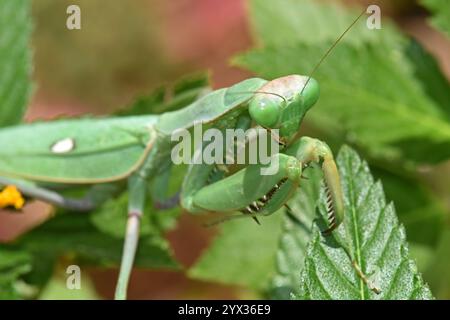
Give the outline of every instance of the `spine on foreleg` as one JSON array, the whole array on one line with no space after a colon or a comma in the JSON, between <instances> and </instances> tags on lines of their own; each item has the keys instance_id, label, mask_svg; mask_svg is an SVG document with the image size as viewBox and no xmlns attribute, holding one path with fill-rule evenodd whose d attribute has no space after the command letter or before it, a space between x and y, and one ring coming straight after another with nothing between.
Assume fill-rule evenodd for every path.
<instances>
[{"instance_id":1,"label":"spine on foreleg","mask_svg":"<svg viewBox=\"0 0 450 320\"><path fill-rule=\"evenodd\" d=\"M339 173L335 163L332 156L325 157L322 165L322 169L324 173L325 185L327 200L327 209L329 224L329 228L323 233L328 233L332 231L342 222L344 213L344 209L342 189L340 184Z\"/></svg>"}]
</instances>

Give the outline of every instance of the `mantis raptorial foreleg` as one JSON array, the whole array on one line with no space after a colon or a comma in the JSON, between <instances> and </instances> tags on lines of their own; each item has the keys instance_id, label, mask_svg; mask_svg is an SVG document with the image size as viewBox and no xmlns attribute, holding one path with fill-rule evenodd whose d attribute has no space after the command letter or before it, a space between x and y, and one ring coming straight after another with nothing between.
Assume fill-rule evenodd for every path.
<instances>
[{"instance_id":1,"label":"mantis raptorial foreleg","mask_svg":"<svg viewBox=\"0 0 450 320\"><path fill-rule=\"evenodd\" d=\"M272 214L287 202L300 183L302 170L313 162L321 164L326 184L328 199L327 203L329 227L324 233L329 233L342 222L344 209L338 171L331 151L326 144L318 140L307 137L303 137L292 145L282 153L273 155L269 167L273 166L276 169L272 175L261 175L261 169L265 166L258 164L252 164L232 175L209 185L206 184L210 168L204 165L192 165L185 180L182 198L182 205L191 212L206 210L215 211L238 211L249 214Z\"/></svg>"},{"instance_id":2,"label":"mantis raptorial foreleg","mask_svg":"<svg viewBox=\"0 0 450 320\"><path fill-rule=\"evenodd\" d=\"M312 162L321 163L321 168L324 174L325 188L327 199L326 207L327 209L329 226L327 230L323 231L323 235L330 235L333 230L338 227L344 218L344 207L342 189L341 189L339 173L331 151L327 144L317 139L307 137L303 137L285 152L288 154L295 154L297 158L303 162L305 166ZM355 259L352 256L349 249L345 243L346 241L337 234L333 234L335 238L341 245L352 262L352 265L358 275L369 288L369 289L378 294L380 291L369 279Z\"/></svg>"},{"instance_id":3,"label":"mantis raptorial foreleg","mask_svg":"<svg viewBox=\"0 0 450 320\"><path fill-rule=\"evenodd\" d=\"M329 227L327 230L323 231L324 234L328 234L332 231L343 221L344 211L343 197L338 170L332 153L327 144L317 139L306 137L302 137L286 150L286 154L292 155L302 162L305 168L312 163L319 163L323 172L327 197L327 207Z\"/></svg>"}]
</instances>

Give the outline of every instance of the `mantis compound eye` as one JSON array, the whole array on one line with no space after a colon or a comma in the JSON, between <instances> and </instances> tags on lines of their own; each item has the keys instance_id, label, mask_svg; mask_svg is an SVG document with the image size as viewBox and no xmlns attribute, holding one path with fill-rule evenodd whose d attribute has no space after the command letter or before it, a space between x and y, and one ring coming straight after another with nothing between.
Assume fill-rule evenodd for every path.
<instances>
[{"instance_id":1,"label":"mantis compound eye","mask_svg":"<svg viewBox=\"0 0 450 320\"><path fill-rule=\"evenodd\" d=\"M315 79L311 78L310 78L307 83L305 87L303 88L301 93L304 105L306 109L307 110L311 108L317 101L319 97L320 92L320 88L318 83Z\"/></svg>"},{"instance_id":2,"label":"mantis compound eye","mask_svg":"<svg viewBox=\"0 0 450 320\"><path fill-rule=\"evenodd\" d=\"M283 102L282 98L271 96L262 95L258 96L258 95L249 103L249 112L251 117L255 121L260 125L264 127L273 128L278 124L281 113L281 105Z\"/></svg>"}]
</instances>

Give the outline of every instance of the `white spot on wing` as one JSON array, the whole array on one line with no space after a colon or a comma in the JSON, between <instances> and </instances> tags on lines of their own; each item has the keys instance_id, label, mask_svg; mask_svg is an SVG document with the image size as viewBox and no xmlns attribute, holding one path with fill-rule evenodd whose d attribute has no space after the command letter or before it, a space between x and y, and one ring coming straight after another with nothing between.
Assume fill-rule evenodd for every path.
<instances>
[{"instance_id":1,"label":"white spot on wing","mask_svg":"<svg viewBox=\"0 0 450 320\"><path fill-rule=\"evenodd\" d=\"M68 153L69 152L75 149L75 140L71 138L65 138L54 143L51 147L51 152L58 154Z\"/></svg>"}]
</instances>

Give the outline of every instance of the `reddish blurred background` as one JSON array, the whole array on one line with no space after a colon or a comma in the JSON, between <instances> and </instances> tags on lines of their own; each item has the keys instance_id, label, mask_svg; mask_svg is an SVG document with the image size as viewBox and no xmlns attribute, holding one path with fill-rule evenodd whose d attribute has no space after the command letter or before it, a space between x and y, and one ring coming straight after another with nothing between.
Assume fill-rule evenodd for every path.
<instances>
[{"instance_id":1,"label":"reddish blurred background","mask_svg":"<svg viewBox=\"0 0 450 320\"><path fill-rule=\"evenodd\" d=\"M245 0L178 0L174 1L154 0L140 0L132 1L110 0L107 7L102 0L40 0L33 3L33 16L36 22L33 40L36 89L27 116L27 120L48 119L61 115L73 115L85 113L102 114L119 109L131 103L136 95L147 93L157 85L175 80L183 74L199 70L210 70L214 87L230 85L249 76L247 72L229 66L229 59L235 54L250 48L252 44ZM189 280L182 273L136 270L132 275L129 298L133 299L230 298L257 298L243 289ZM420 40L438 59L450 79L449 42L427 24L425 12L411 1L400 1L382 1L383 14L391 15L402 29ZM176 229L167 234L178 260L185 266L191 265L207 245L213 235L212 230L201 227L201 218L183 215ZM0 212L0 241L10 240L45 221L51 214L51 208L42 203L31 203L22 215ZM111 299L118 270L92 269L91 273L96 288L102 297ZM79 4L82 11L82 30L70 31L65 28L65 10L69 4ZM352 0L346 4L373 2Z\"/></svg>"}]
</instances>

